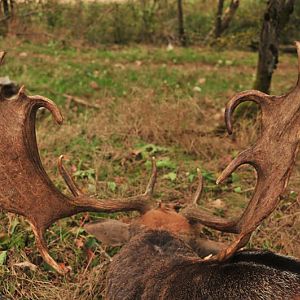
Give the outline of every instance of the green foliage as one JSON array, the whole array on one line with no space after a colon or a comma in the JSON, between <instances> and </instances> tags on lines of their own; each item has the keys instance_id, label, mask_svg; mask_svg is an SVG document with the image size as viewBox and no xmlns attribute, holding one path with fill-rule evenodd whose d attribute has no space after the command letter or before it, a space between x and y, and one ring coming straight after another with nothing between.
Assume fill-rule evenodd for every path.
<instances>
[{"instance_id":1,"label":"green foliage","mask_svg":"<svg viewBox=\"0 0 300 300\"><path fill-rule=\"evenodd\" d=\"M78 170L75 172L74 172L73 176L75 176L75 177L80 179L84 179L86 178L90 180L95 178L95 170L93 169L89 169L85 170Z\"/></svg>"},{"instance_id":2,"label":"green foliage","mask_svg":"<svg viewBox=\"0 0 300 300\"><path fill-rule=\"evenodd\" d=\"M0 254L0 266L4 265L6 261L7 257L7 251L1 251Z\"/></svg>"},{"instance_id":3,"label":"green foliage","mask_svg":"<svg viewBox=\"0 0 300 300\"><path fill-rule=\"evenodd\" d=\"M162 177L165 179L167 179L173 182L177 179L177 174L174 172L170 172L166 174Z\"/></svg>"},{"instance_id":4,"label":"green foliage","mask_svg":"<svg viewBox=\"0 0 300 300\"><path fill-rule=\"evenodd\" d=\"M108 181L107 184L109 189L113 192L115 192L117 187L116 183L112 181Z\"/></svg>"},{"instance_id":5,"label":"green foliage","mask_svg":"<svg viewBox=\"0 0 300 300\"><path fill-rule=\"evenodd\" d=\"M162 153L166 153L167 152L167 148L159 146L152 144L143 144L141 145L137 145L137 150L135 151L140 154L142 158L147 160L154 156L158 155Z\"/></svg>"},{"instance_id":6,"label":"green foliage","mask_svg":"<svg viewBox=\"0 0 300 300\"><path fill-rule=\"evenodd\" d=\"M241 187L239 186L235 188L234 187L234 192L239 193L243 192L242 191Z\"/></svg>"},{"instance_id":7,"label":"green foliage","mask_svg":"<svg viewBox=\"0 0 300 300\"><path fill-rule=\"evenodd\" d=\"M168 169L172 170L176 169L177 166L175 162L170 159L169 157L166 157L157 161L157 168L166 169Z\"/></svg>"},{"instance_id":8,"label":"green foliage","mask_svg":"<svg viewBox=\"0 0 300 300\"><path fill-rule=\"evenodd\" d=\"M64 46L69 43L78 43L92 45L140 43L178 43L177 1L163 1L149 0L139 1L129 0L119 3L112 2L82 1L78 0L70 3L56 0L48 0L40 3L32 2L25 2L16 4L17 14L17 31L26 31L30 34L37 31L38 36L45 32L47 36L56 42L60 41ZM257 43L262 19L266 3L258 0L241 1L236 14L228 29L215 45L219 47L233 47L244 48ZM201 44L206 43L206 37L213 27L215 22L215 13L218 1L184 1L184 19L185 29L189 44ZM287 43L299 38L300 3L296 1L295 10L290 22L282 36L282 40ZM34 9L39 13L31 14ZM225 1L225 9L229 2ZM74 20L77 21L74 27Z\"/></svg>"}]
</instances>

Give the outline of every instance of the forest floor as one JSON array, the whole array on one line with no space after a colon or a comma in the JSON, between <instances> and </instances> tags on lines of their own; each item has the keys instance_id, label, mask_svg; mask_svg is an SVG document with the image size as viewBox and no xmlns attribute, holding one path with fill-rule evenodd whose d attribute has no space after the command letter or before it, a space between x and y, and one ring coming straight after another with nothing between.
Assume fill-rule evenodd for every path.
<instances>
[{"instance_id":1,"label":"forest floor","mask_svg":"<svg viewBox=\"0 0 300 300\"><path fill-rule=\"evenodd\" d=\"M49 113L44 111L38 114L37 131L40 154L46 171L60 190L67 193L67 189L58 173L56 163L58 156L64 153L67 164L81 188L88 194L96 194L100 198L123 197L140 193L145 187L150 169L150 159L154 154L158 162L158 182L155 192L155 198L164 201L188 200L197 188L196 168L201 168L205 186L200 205L211 210L214 214L230 218L238 217L246 206L255 186L255 174L251 166L243 166L223 184L217 186L214 182L221 172L236 155L254 142L259 131L259 122L243 119L235 123L235 133L231 138L225 131L223 116L225 104L235 93L252 88L255 75L257 54L252 52L236 51L217 51L207 48L175 48L169 51L165 47L139 46L96 48L71 48L52 42L44 45L11 39L0 41L0 48L8 51L0 76L8 76L19 84L24 84L29 95L41 94L55 101L63 113L65 121L62 126L55 125ZM48 230L47 239L51 255L58 261L70 266L72 270L66 277L59 276L42 261L35 247L33 234L28 224L22 217L0 213L0 293L8 299L101 299L105 285L105 274L111 258L119 249L103 246L81 228L84 220L102 217L127 218L124 214L92 214L79 215L59 221ZM300 203L299 198L300 166L298 162L278 208L256 231L248 246L262 248L300 257ZM273 80L272 93L279 95L285 93L295 85L297 78L297 55L282 55ZM204 227L203 232L212 240L230 241L234 235L216 232ZM83 100L84 106L77 100Z\"/></svg>"}]
</instances>

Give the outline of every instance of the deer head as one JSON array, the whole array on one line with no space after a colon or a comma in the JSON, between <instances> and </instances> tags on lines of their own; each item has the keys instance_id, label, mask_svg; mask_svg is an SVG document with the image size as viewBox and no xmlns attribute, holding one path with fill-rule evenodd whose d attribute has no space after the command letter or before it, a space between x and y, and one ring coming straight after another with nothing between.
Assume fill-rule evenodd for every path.
<instances>
[{"instance_id":1,"label":"deer head","mask_svg":"<svg viewBox=\"0 0 300 300\"><path fill-rule=\"evenodd\" d=\"M124 223L120 221L108 219L103 219L96 222L85 224L85 230L96 237L100 241L109 246L117 246L125 244L137 235L141 234L146 231L153 230L166 231L183 240L195 250L199 256L204 257L212 254L216 254L225 248L224 244L219 242L207 240L200 238L198 222L190 222L186 217L181 214L178 210L182 205L187 206L195 206L200 198L203 186L203 180L200 172L198 169L199 180L196 192L190 201L184 204L170 203L157 203L153 200L146 210L140 213L140 216L134 219L129 223ZM154 157L152 160L152 178L156 178L156 174L157 172Z\"/></svg>"},{"instance_id":2,"label":"deer head","mask_svg":"<svg viewBox=\"0 0 300 300\"><path fill-rule=\"evenodd\" d=\"M138 211L143 215L144 222L151 227L151 211L156 205L150 198L155 184L156 176L156 167L154 162L150 179L144 194L121 199L96 199L83 194L72 179L63 164L63 155L58 160L58 168L73 196L72 197L65 195L57 189L46 173L42 165L37 146L35 127L36 115L38 109L42 106L51 112L56 123L60 124L64 121L61 113L53 101L41 96L26 96L23 86L16 96L8 99L1 95L0 101L0 209L24 216L30 224L35 235L37 246L44 260L58 272L63 273L67 271L64 267L53 260L48 251L44 238L45 231L57 220L82 212L92 211L101 212ZM187 232L190 226L184 218L176 214L179 223L175 225L166 221L165 224L169 230ZM168 220L172 220L172 213L166 208L161 208L153 211L154 219L158 220L162 216ZM3 51L0 55L1 62L5 54Z\"/></svg>"}]
</instances>

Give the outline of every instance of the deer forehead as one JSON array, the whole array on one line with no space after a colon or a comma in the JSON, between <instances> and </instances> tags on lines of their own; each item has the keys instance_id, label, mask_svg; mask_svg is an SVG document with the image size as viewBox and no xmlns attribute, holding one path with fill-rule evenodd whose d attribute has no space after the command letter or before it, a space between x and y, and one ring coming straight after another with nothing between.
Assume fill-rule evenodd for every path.
<instances>
[{"instance_id":1,"label":"deer forehead","mask_svg":"<svg viewBox=\"0 0 300 300\"><path fill-rule=\"evenodd\" d=\"M151 210L147 212L138 219L137 223L151 229L163 229L167 231L171 232L175 234L182 233L189 233L191 230L191 226L185 217L179 214L175 210L164 208L157 208Z\"/></svg>"}]
</instances>

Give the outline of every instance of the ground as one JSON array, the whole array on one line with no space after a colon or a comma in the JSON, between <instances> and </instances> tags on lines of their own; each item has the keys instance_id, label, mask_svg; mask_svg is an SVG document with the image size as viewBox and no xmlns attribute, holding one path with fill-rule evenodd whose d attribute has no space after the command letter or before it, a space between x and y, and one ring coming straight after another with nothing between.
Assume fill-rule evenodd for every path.
<instances>
[{"instance_id":1,"label":"ground","mask_svg":"<svg viewBox=\"0 0 300 300\"><path fill-rule=\"evenodd\" d=\"M255 175L252 167L244 166L231 176L224 184L217 186L215 180L221 172L236 155L254 142L259 131L259 123L241 118L235 125L235 134L231 138L224 130L223 112L226 103L236 92L251 89L254 80L257 54L252 52L236 51L216 51L209 48L168 49L164 47L140 46L89 48L75 48L52 42L44 45L9 38L0 40L0 48L9 51L0 76L9 75L12 80L25 85L27 93L44 95L56 102L64 116L64 124L59 127L54 124L48 112L42 110L38 116L38 142L43 163L48 173L60 190L67 193L67 189L57 171L56 162L58 156L64 154L76 180L85 192L102 198L121 197L138 193L144 189L150 169L150 158L154 155L158 160L159 174L154 199L165 201L188 200L196 188L196 169L200 168L205 181L205 188L200 205L211 210L218 215L230 218L239 216L247 204L255 186ZM24 219L4 212L0 214L0 291L9 299L101 299L105 285L104 278L110 259L118 250L100 244L81 229L84 221L101 217L126 218L134 216L88 214L80 215L57 222L48 232L47 238L52 256L58 261L70 266L72 270L66 277L59 276L43 263L34 245L34 238L29 226ZM292 175L289 186L282 197L280 206L256 231L248 246L269 249L285 254L300 256L300 214L298 197L300 169L298 163ZM286 92L294 86L297 79L297 55L287 54L280 56L280 62L274 76L272 93L278 95ZM228 241L235 237L228 234L221 234L203 227L203 233L210 239ZM77 100L84 100L84 106Z\"/></svg>"}]
</instances>

